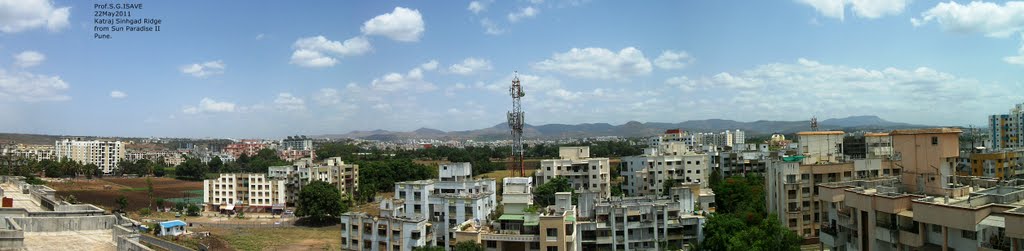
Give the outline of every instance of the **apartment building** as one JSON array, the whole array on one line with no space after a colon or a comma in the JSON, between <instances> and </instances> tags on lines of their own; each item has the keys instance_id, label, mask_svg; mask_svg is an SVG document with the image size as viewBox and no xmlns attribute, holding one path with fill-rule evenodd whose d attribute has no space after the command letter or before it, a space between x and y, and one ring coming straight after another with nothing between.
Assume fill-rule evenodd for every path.
<instances>
[{"instance_id":1,"label":"apartment building","mask_svg":"<svg viewBox=\"0 0 1024 251\"><path fill-rule=\"evenodd\" d=\"M251 212L268 210L274 207L283 207L286 202L286 180L268 178L266 174L248 173L221 173L218 178L203 180L203 202L207 211L219 211L226 210L241 211L245 210Z\"/></svg>"},{"instance_id":2,"label":"apartment building","mask_svg":"<svg viewBox=\"0 0 1024 251\"><path fill-rule=\"evenodd\" d=\"M45 145L36 145L16 144L0 145L0 155L9 156L20 158L35 160L37 161L46 159L55 160L55 146Z\"/></svg>"},{"instance_id":3,"label":"apartment building","mask_svg":"<svg viewBox=\"0 0 1024 251\"><path fill-rule=\"evenodd\" d=\"M1024 168L1022 156L1024 156L1024 149L1020 148L1008 149L990 150L983 147L978 147L970 151L961 151L957 166L957 171L958 175L983 177L1001 179L1017 178L1018 175L1024 174Z\"/></svg>"},{"instance_id":4,"label":"apartment building","mask_svg":"<svg viewBox=\"0 0 1024 251\"><path fill-rule=\"evenodd\" d=\"M304 158L294 162L288 166L274 166L268 167L268 178L287 180L286 184L288 188L287 203L294 204L302 188L313 181L322 181L337 187L340 193L344 195L351 195L358 192L358 188L359 166L355 164L347 164L338 157L326 158L322 163L314 163L311 158Z\"/></svg>"},{"instance_id":5,"label":"apartment building","mask_svg":"<svg viewBox=\"0 0 1024 251\"><path fill-rule=\"evenodd\" d=\"M668 142L654 147L646 148L643 155L622 157L620 172L625 179L622 185L623 192L628 196L662 195L670 192L665 189L667 182L682 183L696 183L706 187L709 168L709 155L698 153L692 151L682 143L676 142Z\"/></svg>"},{"instance_id":6,"label":"apartment building","mask_svg":"<svg viewBox=\"0 0 1024 251\"><path fill-rule=\"evenodd\" d=\"M713 205L714 196L699 197L700 190L699 186L673 188L672 196L612 198L608 200L600 200L592 194L581 194L579 200L579 213L578 220L580 244L579 250L676 250L683 249L703 239L703 225L706 219L704 215L710 207L700 207L702 201L706 205Z\"/></svg>"},{"instance_id":7,"label":"apartment building","mask_svg":"<svg viewBox=\"0 0 1024 251\"><path fill-rule=\"evenodd\" d=\"M244 154L248 156L254 156L261 150L269 146L258 140L242 140L238 143L228 144L224 149L224 151L230 154L235 158L237 158Z\"/></svg>"},{"instance_id":8,"label":"apartment building","mask_svg":"<svg viewBox=\"0 0 1024 251\"><path fill-rule=\"evenodd\" d=\"M87 141L78 139L63 139L55 142L54 153L54 158L57 159L65 158L85 164L95 164L105 174L113 173L118 167L118 161L124 159L126 153L124 144L120 141L106 140L91 140Z\"/></svg>"},{"instance_id":9,"label":"apartment building","mask_svg":"<svg viewBox=\"0 0 1024 251\"><path fill-rule=\"evenodd\" d=\"M401 182L395 182L395 199L402 201L404 209L403 217L408 218L425 217L436 230L434 243L438 246L454 247L456 242L453 227L465 221L487 222L497 206L496 189L495 179L472 179L472 167L470 163L449 163L439 165L439 179Z\"/></svg>"},{"instance_id":10,"label":"apartment building","mask_svg":"<svg viewBox=\"0 0 1024 251\"><path fill-rule=\"evenodd\" d=\"M988 118L988 128L990 140L994 149L1024 147L1024 103L1020 104L1016 104L1007 114L1002 114L990 115Z\"/></svg>"},{"instance_id":11,"label":"apartment building","mask_svg":"<svg viewBox=\"0 0 1024 251\"><path fill-rule=\"evenodd\" d=\"M295 150L306 151L313 150L313 144L312 139L305 136L289 136L282 140L280 145L279 150Z\"/></svg>"},{"instance_id":12,"label":"apartment building","mask_svg":"<svg viewBox=\"0 0 1024 251\"><path fill-rule=\"evenodd\" d=\"M745 144L745 132L741 130L728 130L717 133L703 132L705 133L691 133L678 129L669 129L662 135L651 137L649 143L651 147L655 147L661 144L675 142L681 142L692 150L699 149L706 146L734 147Z\"/></svg>"},{"instance_id":13,"label":"apartment building","mask_svg":"<svg viewBox=\"0 0 1024 251\"><path fill-rule=\"evenodd\" d=\"M591 158L589 145L580 147L559 147L559 159L550 159L542 160L540 167L534 174L538 185L542 185L547 181L557 177L563 177L568 179L570 183L574 188L576 192L594 192L599 194L603 197L611 197L610 176L610 162L608 158Z\"/></svg>"},{"instance_id":14,"label":"apartment building","mask_svg":"<svg viewBox=\"0 0 1024 251\"><path fill-rule=\"evenodd\" d=\"M525 203L519 200L512 201L507 203L503 200L504 212L499 218L493 221L464 221L455 227L455 238L457 242L470 241L482 244L486 250L491 251L549 250L570 251L581 250L579 237L576 206L572 205L572 192L560 192L555 194L556 199L555 204L544 208L527 207L519 210ZM511 186L506 187L503 193L503 198L516 197L529 197L529 189L521 186L528 183L527 178L506 178L504 183Z\"/></svg>"},{"instance_id":15,"label":"apartment building","mask_svg":"<svg viewBox=\"0 0 1024 251\"><path fill-rule=\"evenodd\" d=\"M341 239L341 250L369 251L410 251L418 247L435 246L433 233L435 228L425 217L407 217L406 209L402 200L385 199L380 201L378 215L351 212L345 213L340 217Z\"/></svg>"},{"instance_id":16,"label":"apartment building","mask_svg":"<svg viewBox=\"0 0 1024 251\"><path fill-rule=\"evenodd\" d=\"M817 199L819 191L817 184L829 182L847 181L859 178L900 175L905 169L887 156L881 155L870 158L851 158L843 155L844 132L838 131L814 131L797 133L799 145L797 156L786 156L768 161L767 170L765 174L766 184L766 200L768 211L777 215L785 226L805 238L816 238L823 218L820 212L822 205ZM867 151L883 151L872 147L866 147Z\"/></svg>"}]
</instances>

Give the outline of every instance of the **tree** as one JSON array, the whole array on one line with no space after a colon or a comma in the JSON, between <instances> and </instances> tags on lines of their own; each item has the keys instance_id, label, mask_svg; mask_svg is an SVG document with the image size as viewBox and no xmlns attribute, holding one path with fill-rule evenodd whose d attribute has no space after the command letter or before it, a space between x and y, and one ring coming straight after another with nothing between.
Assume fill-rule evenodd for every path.
<instances>
[{"instance_id":1,"label":"tree","mask_svg":"<svg viewBox=\"0 0 1024 251\"><path fill-rule=\"evenodd\" d=\"M224 164L220 157L218 156L214 156L207 164L210 172L216 173L220 172L224 165Z\"/></svg>"},{"instance_id":2,"label":"tree","mask_svg":"<svg viewBox=\"0 0 1024 251\"><path fill-rule=\"evenodd\" d=\"M572 192L573 190L572 186L567 178L559 176L551 179L536 187L533 193L534 197L534 201L539 207L544 207L555 204L555 193L560 192Z\"/></svg>"},{"instance_id":3,"label":"tree","mask_svg":"<svg viewBox=\"0 0 1024 251\"><path fill-rule=\"evenodd\" d=\"M158 211L162 211L165 205L165 201L166 202L164 198L159 198L159 197L155 199L156 203L156 208Z\"/></svg>"},{"instance_id":4,"label":"tree","mask_svg":"<svg viewBox=\"0 0 1024 251\"><path fill-rule=\"evenodd\" d=\"M85 165L84 164L82 172L86 174L89 179L93 178L95 176L101 176L102 174L102 170L100 170L98 166L92 163L90 163Z\"/></svg>"},{"instance_id":5,"label":"tree","mask_svg":"<svg viewBox=\"0 0 1024 251\"><path fill-rule=\"evenodd\" d=\"M415 251L444 251L445 249L444 247L436 246L423 246L419 247L416 247L412 250Z\"/></svg>"},{"instance_id":6,"label":"tree","mask_svg":"<svg viewBox=\"0 0 1024 251\"><path fill-rule=\"evenodd\" d=\"M120 212L124 212L128 205L128 202L126 196L122 195L121 195L115 199L115 202L118 206L118 211Z\"/></svg>"},{"instance_id":7,"label":"tree","mask_svg":"<svg viewBox=\"0 0 1024 251\"><path fill-rule=\"evenodd\" d=\"M671 178L670 178L664 182L663 185L662 196L666 196L670 194L671 189L675 186L677 182L675 179Z\"/></svg>"},{"instance_id":8,"label":"tree","mask_svg":"<svg viewBox=\"0 0 1024 251\"><path fill-rule=\"evenodd\" d=\"M484 247L480 244L472 241L464 241L462 242L458 242L455 246L453 250L458 251L485 251Z\"/></svg>"},{"instance_id":9,"label":"tree","mask_svg":"<svg viewBox=\"0 0 1024 251\"><path fill-rule=\"evenodd\" d=\"M328 183L321 181L314 181L303 187L299 194L296 215L302 217L309 217L316 222L325 223L331 218L340 216L343 211L340 193L336 187L332 186Z\"/></svg>"},{"instance_id":10,"label":"tree","mask_svg":"<svg viewBox=\"0 0 1024 251\"><path fill-rule=\"evenodd\" d=\"M200 208L195 204L191 204L190 202L187 207L187 211L186 215L191 216L199 216L200 214Z\"/></svg>"},{"instance_id":11,"label":"tree","mask_svg":"<svg viewBox=\"0 0 1024 251\"><path fill-rule=\"evenodd\" d=\"M194 180L204 180L206 171L206 166L200 160L196 158L188 158L187 160L176 167L176 174L177 178L181 179Z\"/></svg>"}]
</instances>

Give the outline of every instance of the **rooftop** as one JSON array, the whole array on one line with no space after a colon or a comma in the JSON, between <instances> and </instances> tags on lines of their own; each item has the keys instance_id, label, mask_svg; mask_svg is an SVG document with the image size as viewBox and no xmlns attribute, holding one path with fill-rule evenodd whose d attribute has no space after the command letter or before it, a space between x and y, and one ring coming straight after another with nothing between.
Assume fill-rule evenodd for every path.
<instances>
[{"instance_id":1,"label":"rooftop","mask_svg":"<svg viewBox=\"0 0 1024 251\"><path fill-rule=\"evenodd\" d=\"M955 128L929 128L925 129L915 129L893 130L889 135L906 135L927 134L937 134L958 133L962 133L962 130Z\"/></svg>"},{"instance_id":2,"label":"rooftop","mask_svg":"<svg viewBox=\"0 0 1024 251\"><path fill-rule=\"evenodd\" d=\"M841 135L846 134L842 131L806 131L802 132L798 132L797 135Z\"/></svg>"}]
</instances>

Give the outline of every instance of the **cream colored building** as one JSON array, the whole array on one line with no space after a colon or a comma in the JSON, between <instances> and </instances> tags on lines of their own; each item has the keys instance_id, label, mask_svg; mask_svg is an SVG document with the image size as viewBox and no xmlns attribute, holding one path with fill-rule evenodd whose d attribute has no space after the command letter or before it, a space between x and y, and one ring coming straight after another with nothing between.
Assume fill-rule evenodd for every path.
<instances>
[{"instance_id":1,"label":"cream colored building","mask_svg":"<svg viewBox=\"0 0 1024 251\"><path fill-rule=\"evenodd\" d=\"M269 209L275 205L280 206L286 204L286 181L279 179L270 179L266 174L244 173L221 173L218 178L204 180L203 185L203 201L206 206L206 210L214 211L227 210L231 210L240 211L244 209L251 208L258 210L264 210Z\"/></svg>"},{"instance_id":2,"label":"cream colored building","mask_svg":"<svg viewBox=\"0 0 1024 251\"><path fill-rule=\"evenodd\" d=\"M340 218L341 224L341 250L370 251L410 251L417 247L434 246L434 227L425 217L406 217L406 209L402 200L385 199L380 201L378 215L372 215L364 213L344 213Z\"/></svg>"},{"instance_id":3,"label":"cream colored building","mask_svg":"<svg viewBox=\"0 0 1024 251\"><path fill-rule=\"evenodd\" d=\"M95 164L105 174L113 173L118 167L118 161L124 159L126 153L124 144L120 141L106 140L96 140L86 141L74 139L64 139L56 141L54 150L56 159L67 158L85 165L90 164Z\"/></svg>"},{"instance_id":4,"label":"cream colored building","mask_svg":"<svg viewBox=\"0 0 1024 251\"><path fill-rule=\"evenodd\" d=\"M676 142L669 142L645 149L644 155L623 157L621 163L623 167L620 172L625 179L622 184L623 192L629 196L660 195L669 193L664 191L665 182L688 183L700 184L706 188L710 162L709 156L705 154L692 152L684 143Z\"/></svg>"},{"instance_id":5,"label":"cream colored building","mask_svg":"<svg viewBox=\"0 0 1024 251\"><path fill-rule=\"evenodd\" d=\"M611 197L610 176L610 160L607 158L590 158L590 150L588 146L580 147L559 147L559 159L552 159L542 160L540 168L533 174L536 178L537 185L542 185L547 181L557 177L564 177L568 179L570 183L574 188L576 192L594 192L606 197Z\"/></svg>"},{"instance_id":6,"label":"cream colored building","mask_svg":"<svg viewBox=\"0 0 1024 251\"><path fill-rule=\"evenodd\" d=\"M504 214L497 220L487 222L465 221L455 227L455 238L457 242L470 241L482 244L486 250L492 251L515 250L548 250L571 251L579 250L579 244L576 207L571 204L571 192L561 192L555 194L556 204L543 208L529 208L523 211L509 210L513 208L519 208L506 206ZM520 189L511 193L522 194ZM507 189L503 195L510 194Z\"/></svg>"}]
</instances>

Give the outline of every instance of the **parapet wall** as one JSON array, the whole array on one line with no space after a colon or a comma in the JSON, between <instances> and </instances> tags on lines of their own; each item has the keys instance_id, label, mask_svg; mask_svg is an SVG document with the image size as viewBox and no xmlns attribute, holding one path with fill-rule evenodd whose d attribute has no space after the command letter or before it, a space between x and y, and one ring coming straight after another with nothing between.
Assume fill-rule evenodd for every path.
<instances>
[{"instance_id":1,"label":"parapet wall","mask_svg":"<svg viewBox=\"0 0 1024 251\"><path fill-rule=\"evenodd\" d=\"M138 242L139 240L139 234L132 228L120 225L115 225L112 230L113 240L116 243L118 251L153 251L153 250Z\"/></svg>"},{"instance_id":2,"label":"parapet wall","mask_svg":"<svg viewBox=\"0 0 1024 251\"><path fill-rule=\"evenodd\" d=\"M0 250L20 250L24 249L24 232L19 225L19 224L10 218L4 218L1 222L3 222L3 226L0 230Z\"/></svg>"},{"instance_id":3,"label":"parapet wall","mask_svg":"<svg viewBox=\"0 0 1024 251\"><path fill-rule=\"evenodd\" d=\"M25 232L53 232L70 231L93 230L103 230L112 229L116 224L116 217L109 215L102 216L89 216L67 217L33 217L13 218L22 228Z\"/></svg>"}]
</instances>

